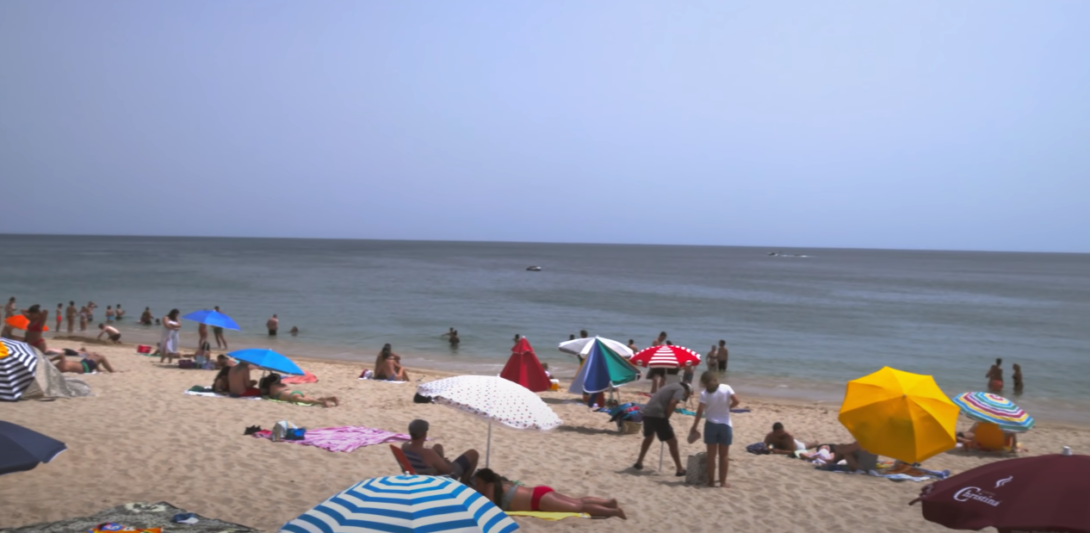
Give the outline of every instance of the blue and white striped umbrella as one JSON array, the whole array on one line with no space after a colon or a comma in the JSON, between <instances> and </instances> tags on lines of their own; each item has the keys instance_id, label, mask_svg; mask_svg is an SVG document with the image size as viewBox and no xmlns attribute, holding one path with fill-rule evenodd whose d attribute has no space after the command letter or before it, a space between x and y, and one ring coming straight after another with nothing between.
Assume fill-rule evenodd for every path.
<instances>
[{"instance_id":1,"label":"blue and white striped umbrella","mask_svg":"<svg viewBox=\"0 0 1090 533\"><path fill-rule=\"evenodd\" d=\"M34 380L38 358L34 348L25 343L5 338L0 338L0 400L7 401L15 401L19 399Z\"/></svg>"},{"instance_id":2,"label":"blue and white striped umbrella","mask_svg":"<svg viewBox=\"0 0 1090 533\"><path fill-rule=\"evenodd\" d=\"M494 504L474 490L450 478L426 476L391 476L365 480L330 498L282 527L280 532L301 533L357 533L377 531L396 533L422 532L507 533L518 529L518 525Z\"/></svg>"}]
</instances>

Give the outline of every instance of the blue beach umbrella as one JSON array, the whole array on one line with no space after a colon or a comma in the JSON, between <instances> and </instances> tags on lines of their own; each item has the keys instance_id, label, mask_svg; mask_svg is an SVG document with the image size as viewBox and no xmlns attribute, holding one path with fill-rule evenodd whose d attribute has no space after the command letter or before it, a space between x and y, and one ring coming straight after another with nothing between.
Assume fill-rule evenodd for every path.
<instances>
[{"instance_id":1,"label":"blue beach umbrella","mask_svg":"<svg viewBox=\"0 0 1090 533\"><path fill-rule=\"evenodd\" d=\"M66 445L62 442L56 440L21 426L5 421L0 421L0 475L23 471L31 470L41 463L48 463L59 454L66 450Z\"/></svg>"},{"instance_id":2,"label":"blue beach umbrella","mask_svg":"<svg viewBox=\"0 0 1090 533\"><path fill-rule=\"evenodd\" d=\"M212 310L199 310L183 316L182 318L204 324L221 328L235 330L240 330L239 326L228 316L222 313Z\"/></svg>"},{"instance_id":3,"label":"blue beach umbrella","mask_svg":"<svg viewBox=\"0 0 1090 533\"><path fill-rule=\"evenodd\" d=\"M282 526L280 532L299 533L359 533L377 531L400 533L418 532L507 533L517 530L519 526L494 504L474 490L450 478L426 476L392 476L365 480L333 496L324 502Z\"/></svg>"},{"instance_id":4,"label":"blue beach umbrella","mask_svg":"<svg viewBox=\"0 0 1090 533\"><path fill-rule=\"evenodd\" d=\"M285 374L300 375L304 375L304 371L292 361L286 357L272 350L266 349L253 348L240 350L228 353L228 355L239 361L245 362L268 370Z\"/></svg>"}]
</instances>

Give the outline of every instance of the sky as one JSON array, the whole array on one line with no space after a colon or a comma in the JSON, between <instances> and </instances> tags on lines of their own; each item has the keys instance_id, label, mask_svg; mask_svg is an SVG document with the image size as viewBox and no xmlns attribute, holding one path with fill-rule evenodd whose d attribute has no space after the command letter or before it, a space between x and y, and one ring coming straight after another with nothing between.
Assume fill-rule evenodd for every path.
<instances>
[{"instance_id":1,"label":"sky","mask_svg":"<svg viewBox=\"0 0 1090 533\"><path fill-rule=\"evenodd\" d=\"M72 1L5 0L0 9L0 233L294 237L1090 252L1090 1L1067 1L649 2L644 0L519 2L427 1Z\"/></svg>"}]
</instances>

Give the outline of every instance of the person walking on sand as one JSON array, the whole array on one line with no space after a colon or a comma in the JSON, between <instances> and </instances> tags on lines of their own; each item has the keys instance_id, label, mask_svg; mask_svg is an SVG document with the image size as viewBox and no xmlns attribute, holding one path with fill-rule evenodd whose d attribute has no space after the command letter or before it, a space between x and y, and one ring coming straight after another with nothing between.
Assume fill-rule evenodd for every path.
<instances>
[{"instance_id":1,"label":"person walking on sand","mask_svg":"<svg viewBox=\"0 0 1090 533\"><path fill-rule=\"evenodd\" d=\"M62 322L64 317L63 308L63 303L59 303L55 312L55 321L56 325L55 330L58 335L62 326Z\"/></svg>"},{"instance_id":2,"label":"person walking on sand","mask_svg":"<svg viewBox=\"0 0 1090 533\"><path fill-rule=\"evenodd\" d=\"M707 471L709 487L715 487L716 458L719 462L719 487L729 488L727 481L729 465L729 448L732 443L733 431L730 413L739 403L739 398L728 384L720 384L715 371L704 371L699 380L704 388L700 395L699 404L690 433L699 436L697 427L702 416L706 418L704 428L704 442L707 447Z\"/></svg>"},{"instance_id":3,"label":"person walking on sand","mask_svg":"<svg viewBox=\"0 0 1090 533\"><path fill-rule=\"evenodd\" d=\"M179 358L179 333L181 326L178 316L180 312L178 309L172 309L162 320L163 329L160 342L160 363L166 362L171 363L173 358Z\"/></svg>"},{"instance_id":4,"label":"person walking on sand","mask_svg":"<svg viewBox=\"0 0 1090 533\"><path fill-rule=\"evenodd\" d=\"M278 320L277 314L273 314L266 324L269 336L276 336L278 328L279 321Z\"/></svg>"},{"instance_id":5,"label":"person walking on sand","mask_svg":"<svg viewBox=\"0 0 1090 533\"><path fill-rule=\"evenodd\" d=\"M71 301L65 311L65 314L67 326L67 331L70 335L74 330L74 325L77 314L77 309L74 304L74 301Z\"/></svg>"},{"instance_id":6,"label":"person walking on sand","mask_svg":"<svg viewBox=\"0 0 1090 533\"><path fill-rule=\"evenodd\" d=\"M1003 391L1003 372L1001 367L1002 363L1002 359L997 357L995 364L991 366L985 376L988 380L987 386L989 391L997 393Z\"/></svg>"},{"instance_id":7,"label":"person walking on sand","mask_svg":"<svg viewBox=\"0 0 1090 533\"><path fill-rule=\"evenodd\" d=\"M223 328L218 326L213 326L212 331L216 341L218 349L228 350L228 345L223 332ZM218 313L220 313L220 308L215 305L214 310Z\"/></svg>"},{"instance_id":8,"label":"person walking on sand","mask_svg":"<svg viewBox=\"0 0 1090 533\"><path fill-rule=\"evenodd\" d=\"M687 383L679 382L662 387L646 404L641 411L643 418L643 440L637 461L633 467L637 470L643 470L643 460L656 436L660 442L665 442L669 448L671 456L676 466L676 477L684 476L686 472L681 463L677 439L669 420L679 402L685 402L691 395L691 388Z\"/></svg>"},{"instance_id":9,"label":"person walking on sand","mask_svg":"<svg viewBox=\"0 0 1090 533\"><path fill-rule=\"evenodd\" d=\"M725 345L725 340L719 340L716 357L719 372L726 372L727 370L729 353L727 348Z\"/></svg>"},{"instance_id":10,"label":"person walking on sand","mask_svg":"<svg viewBox=\"0 0 1090 533\"><path fill-rule=\"evenodd\" d=\"M121 334L115 327L108 325L99 323L100 334L97 337L100 341L103 335L107 335L110 341L120 344Z\"/></svg>"}]
</instances>

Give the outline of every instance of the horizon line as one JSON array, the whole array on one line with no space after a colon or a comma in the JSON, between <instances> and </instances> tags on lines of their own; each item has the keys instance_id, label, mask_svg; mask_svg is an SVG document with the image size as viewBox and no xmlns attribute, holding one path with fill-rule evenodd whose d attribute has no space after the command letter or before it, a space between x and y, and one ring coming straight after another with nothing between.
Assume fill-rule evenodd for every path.
<instances>
[{"instance_id":1,"label":"horizon line","mask_svg":"<svg viewBox=\"0 0 1090 533\"><path fill-rule=\"evenodd\" d=\"M253 236L165 235L120 234L65 234L43 233L12 233L0 232L0 237L79 237L102 238L147 238L170 239L244 239L289 240L358 241L440 243L516 244L570 245L593 246L639 246L733 248L762 248L770 251L791 250L827 250L937 252L1028 254L1077 255L1086 255L1090 252L1002 250L980 249L905 248L884 248L821 246L709 244L678 244L622 242L593 242L589 241L575 242L545 241L471 240L407 239L348 237L307 237Z\"/></svg>"}]
</instances>

